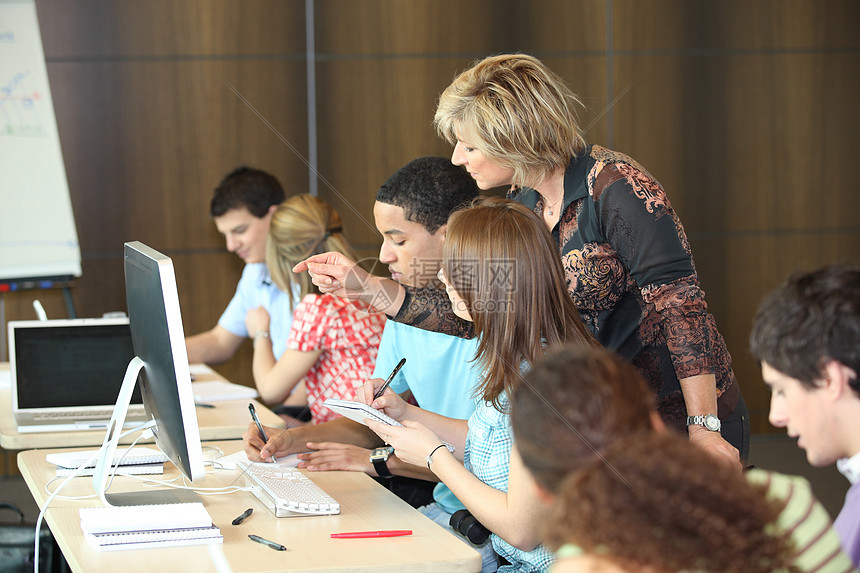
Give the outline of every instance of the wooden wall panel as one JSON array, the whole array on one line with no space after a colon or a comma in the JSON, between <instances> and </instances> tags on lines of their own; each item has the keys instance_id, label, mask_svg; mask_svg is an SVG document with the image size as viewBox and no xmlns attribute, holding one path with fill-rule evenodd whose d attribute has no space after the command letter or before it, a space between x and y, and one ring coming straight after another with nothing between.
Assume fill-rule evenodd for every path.
<instances>
[{"instance_id":1,"label":"wooden wall panel","mask_svg":"<svg viewBox=\"0 0 860 573\"><path fill-rule=\"evenodd\" d=\"M610 105L611 100L618 94L619 90L610 95L607 91L608 74L606 57L603 53L591 54L535 54L551 69L560 76L581 101L584 107L578 110L579 126L587 142L605 145L610 135L609 119L615 112L616 104Z\"/></svg>"},{"instance_id":2,"label":"wooden wall panel","mask_svg":"<svg viewBox=\"0 0 860 573\"><path fill-rule=\"evenodd\" d=\"M860 4L854 0L602 0L440 3L433 0L316 0L315 22L320 191L344 216L347 234L362 256L375 256L379 242L371 221L372 198L381 181L410 159L425 154L449 155L452 149L435 135L431 122L438 94L469 62L493 53L520 51L537 55L565 79L586 105L581 124L591 126L586 139L629 153L661 180L687 228L708 300L733 353L745 389L755 387L756 367L744 354L749 321L760 296L792 270L830 261L857 261L860 203L851 178L860 129L857 107ZM307 109L305 75L305 3L301 0L160 0L137 2L38 0L39 16L74 209L83 248L84 276L73 291L79 314L89 316L115 309L124 299L119 265L122 241L139 238L169 253L176 262L186 330L191 333L211 326L221 313L241 270L241 262L227 252L207 213L211 191L226 172L243 163L270 170L294 193L307 190ZM7 318L32 318L31 298L40 297L52 317L65 312L60 290L6 295ZM248 348L220 370L231 379L249 381ZM754 411L766 409L766 397L754 390L747 396ZM272 127L268 127L224 82L230 82ZM629 86L630 90L607 112L604 106Z\"/></svg>"},{"instance_id":3,"label":"wooden wall panel","mask_svg":"<svg viewBox=\"0 0 860 573\"><path fill-rule=\"evenodd\" d=\"M860 6L853 0L762 0L754 2L742 0L612 0L614 39L614 50L635 51L665 50L690 52L704 50L722 52L729 50L776 50L857 48L860 41L856 32Z\"/></svg>"},{"instance_id":4,"label":"wooden wall panel","mask_svg":"<svg viewBox=\"0 0 860 573\"><path fill-rule=\"evenodd\" d=\"M856 114L836 114L831 110L850 109L856 94L848 84L848 70L860 64L860 55L779 55L724 56L720 57L628 56L616 57L616 83L635 86L616 106L616 147L638 159L663 183L690 232L739 232L755 229L819 229L855 227L860 223L860 209L845 209L858 203L849 171L832 167L851 160L852 151L860 146L860 117Z\"/></svg>"},{"instance_id":5,"label":"wooden wall panel","mask_svg":"<svg viewBox=\"0 0 860 573\"><path fill-rule=\"evenodd\" d=\"M272 172L291 190L307 190L307 168L225 82L229 83L289 141L306 154L304 65L291 61L253 61L236 62L147 62L50 64L54 92L65 94L56 105L69 184L83 250L120 249L124 240L138 239L165 250L221 245L207 212L213 188L224 174L240 163L249 163ZM82 216L100 221L98 226L82 224Z\"/></svg>"},{"instance_id":6,"label":"wooden wall panel","mask_svg":"<svg viewBox=\"0 0 860 573\"><path fill-rule=\"evenodd\" d=\"M543 0L531 2L500 2L493 0L479 0L457 3L432 0L412 0L397 2L379 2L375 0L326 0L317 2L316 28L317 52L324 57L379 58L416 55L447 58L455 54L463 56L469 61L495 53L514 52L603 50L605 42L605 3L588 0ZM448 76L449 81L460 68L454 68Z\"/></svg>"},{"instance_id":7,"label":"wooden wall panel","mask_svg":"<svg viewBox=\"0 0 860 573\"><path fill-rule=\"evenodd\" d=\"M462 59L434 59L427 60L405 59L334 60L319 63L317 67L318 89L318 124L321 173L330 185L320 184L320 196L330 201L342 215L349 239L364 255L375 254L381 241L373 225L372 212L373 198L380 184L405 163L417 157L429 155L449 156L451 149L448 144L436 136L432 121L437 95L449 81L451 71L468 63Z\"/></svg>"},{"instance_id":8,"label":"wooden wall panel","mask_svg":"<svg viewBox=\"0 0 860 573\"><path fill-rule=\"evenodd\" d=\"M97 58L110 59L149 56L169 60L182 56L207 56L226 57L254 55L302 58L305 50L305 13L303 0L154 0L144 2L116 2L112 0L76 0L73 4L62 0L38 0L37 5L46 58Z\"/></svg>"},{"instance_id":9,"label":"wooden wall panel","mask_svg":"<svg viewBox=\"0 0 860 573\"><path fill-rule=\"evenodd\" d=\"M631 92L615 107L615 146L640 161L661 181L685 224L708 301L735 359L736 370L752 412L755 431L772 431L766 420L769 395L760 382L758 367L748 356L747 343L752 316L762 296L795 269L808 269L827 262L860 262L860 200L853 191L851 171L836 166L850 164L852 151L860 147L860 116L853 109L857 91L860 38L846 21L858 22L860 4L849 2L634 2L623 0L614 3L613 79L617 90L632 84Z\"/></svg>"},{"instance_id":10,"label":"wooden wall panel","mask_svg":"<svg viewBox=\"0 0 860 573\"><path fill-rule=\"evenodd\" d=\"M734 368L750 410L754 433L780 432L767 424L767 413L770 397L769 389L762 382L758 363L751 356L748 349L748 339L753 318L761 299L793 273L812 270L826 264L849 263L858 264L857 254L858 241L856 232L836 232L825 235L816 234L789 234L771 233L698 237L691 240L698 262L704 260L707 264L699 264L700 276L705 289L710 308L726 341L733 358ZM727 288L714 288L717 284L730 286Z\"/></svg>"}]
</instances>

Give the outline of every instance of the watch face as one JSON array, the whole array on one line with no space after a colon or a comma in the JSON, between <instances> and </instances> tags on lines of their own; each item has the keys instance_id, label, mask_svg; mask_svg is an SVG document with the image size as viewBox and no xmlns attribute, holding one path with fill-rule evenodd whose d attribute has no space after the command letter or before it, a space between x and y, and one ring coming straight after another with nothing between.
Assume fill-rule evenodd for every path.
<instances>
[{"instance_id":1,"label":"watch face","mask_svg":"<svg viewBox=\"0 0 860 573\"><path fill-rule=\"evenodd\" d=\"M712 414L707 414L704 418L703 424L705 428L711 431L719 431L721 426L720 421L717 417Z\"/></svg>"},{"instance_id":2,"label":"watch face","mask_svg":"<svg viewBox=\"0 0 860 573\"><path fill-rule=\"evenodd\" d=\"M375 459L385 461L387 461L388 457L393 453L393 448L389 446L374 449L371 454L371 459Z\"/></svg>"}]
</instances>

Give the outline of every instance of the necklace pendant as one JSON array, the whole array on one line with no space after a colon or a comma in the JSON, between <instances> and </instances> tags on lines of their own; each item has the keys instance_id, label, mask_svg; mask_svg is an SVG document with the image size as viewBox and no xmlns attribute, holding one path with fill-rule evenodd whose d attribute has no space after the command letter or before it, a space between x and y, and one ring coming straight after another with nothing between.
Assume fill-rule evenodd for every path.
<instances>
[{"instance_id":1,"label":"necklace pendant","mask_svg":"<svg viewBox=\"0 0 860 573\"><path fill-rule=\"evenodd\" d=\"M552 208L549 208L548 211L549 216L553 216L553 212Z\"/></svg>"}]
</instances>

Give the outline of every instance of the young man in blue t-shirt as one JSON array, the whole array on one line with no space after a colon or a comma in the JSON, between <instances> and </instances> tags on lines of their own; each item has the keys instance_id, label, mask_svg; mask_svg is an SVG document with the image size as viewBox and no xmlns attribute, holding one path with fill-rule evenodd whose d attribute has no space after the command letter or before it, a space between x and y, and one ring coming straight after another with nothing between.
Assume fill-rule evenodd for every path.
<instances>
[{"instance_id":1,"label":"young man in blue t-shirt","mask_svg":"<svg viewBox=\"0 0 860 573\"><path fill-rule=\"evenodd\" d=\"M412 161L393 174L378 190L373 210L376 227L384 239L378 260L388 266L392 279L406 286L441 286L437 278L442 258L442 248L448 217L452 211L469 203L479 192L470 175L443 157L424 157ZM475 408L474 388L479 375L472 362L477 346L476 341L423 330L388 320L380 343L374 377L387 378L402 357L407 361L391 383L392 390L412 397L424 409L449 417L468 419ZM401 462L389 448L382 448L378 437L366 427L345 417L324 424L267 432L271 437L265 456L302 452L300 466L312 470L340 470L363 471L372 476L403 476L437 481L434 475L425 468ZM464 508L447 487L440 483L433 490L434 502L420 509L429 517L447 528L451 513ZM245 449L251 459L258 459L261 445L255 425L244 434ZM490 545L478 549L485 553L485 571L494 571L496 558Z\"/></svg>"}]
</instances>

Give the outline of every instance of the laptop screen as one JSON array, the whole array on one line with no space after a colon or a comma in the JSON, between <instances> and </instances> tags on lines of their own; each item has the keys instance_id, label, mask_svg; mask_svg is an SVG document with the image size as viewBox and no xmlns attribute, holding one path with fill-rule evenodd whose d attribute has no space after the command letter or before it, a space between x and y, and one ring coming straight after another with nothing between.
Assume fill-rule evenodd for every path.
<instances>
[{"instance_id":1,"label":"laptop screen","mask_svg":"<svg viewBox=\"0 0 860 573\"><path fill-rule=\"evenodd\" d=\"M40 323L20 324L14 329L14 357L18 410L113 405L116 401L128 364L134 355L128 322L121 324L100 324L96 321L48 321ZM142 403L138 385L131 403Z\"/></svg>"}]
</instances>

